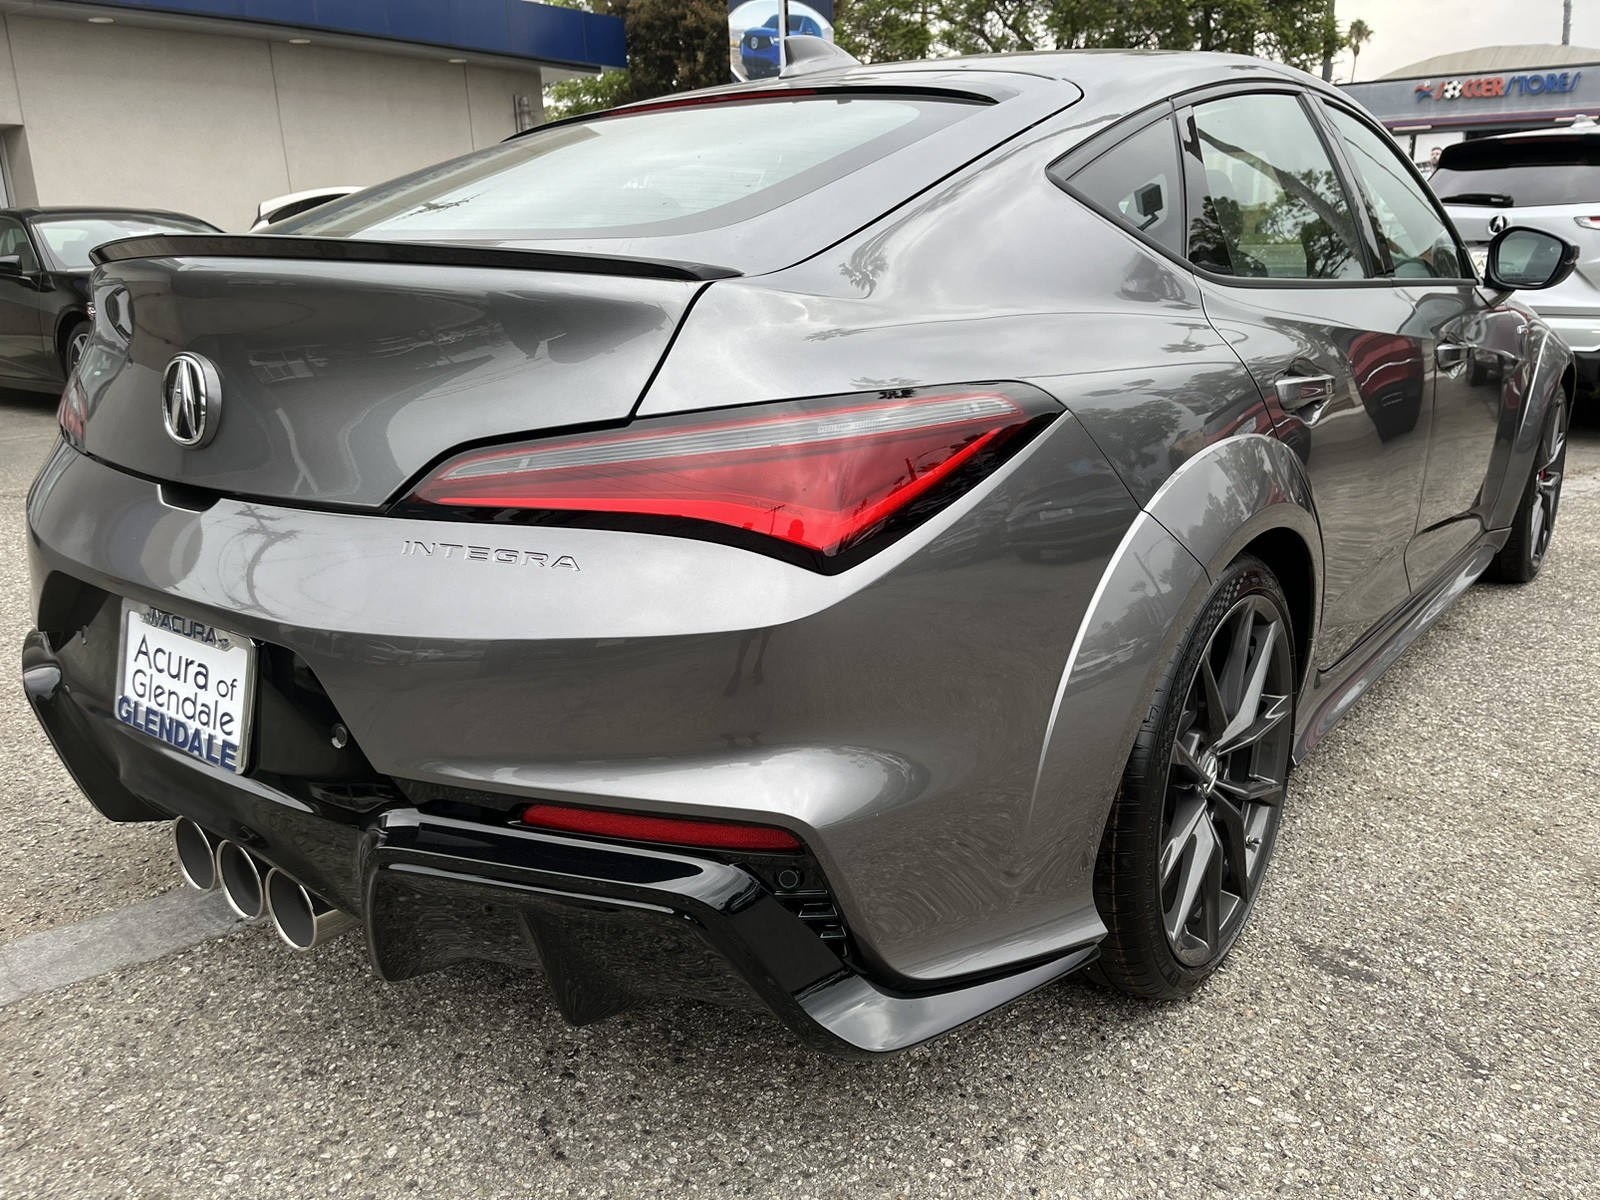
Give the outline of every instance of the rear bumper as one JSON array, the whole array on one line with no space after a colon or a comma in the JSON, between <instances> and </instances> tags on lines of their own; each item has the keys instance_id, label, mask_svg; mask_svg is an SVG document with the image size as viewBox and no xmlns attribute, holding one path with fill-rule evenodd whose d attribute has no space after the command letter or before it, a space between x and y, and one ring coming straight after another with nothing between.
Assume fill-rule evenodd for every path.
<instances>
[{"instance_id":1,"label":"rear bumper","mask_svg":"<svg viewBox=\"0 0 1600 1200\"><path fill-rule=\"evenodd\" d=\"M233 840L362 920L373 968L383 979L400 980L473 958L544 970L561 1013L577 1025L603 1019L650 995L690 996L740 1006L765 1005L805 1042L828 1052L859 1056L900 1050L945 1032L1092 961L1098 948L1088 944L1009 973L912 993L878 986L836 954L749 869L695 855L540 833L507 824L465 820L402 804L363 813L281 792L255 779L207 770L123 725L86 689L75 688L70 667L36 630L25 638L22 663L26 696L55 749L94 805L114 821L188 817L218 836Z\"/></svg>"}]
</instances>

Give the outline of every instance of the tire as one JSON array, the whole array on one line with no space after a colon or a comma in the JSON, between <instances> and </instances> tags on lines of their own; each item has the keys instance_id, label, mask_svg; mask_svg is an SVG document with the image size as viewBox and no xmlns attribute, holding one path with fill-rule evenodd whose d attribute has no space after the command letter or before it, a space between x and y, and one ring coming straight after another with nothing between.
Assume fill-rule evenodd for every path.
<instances>
[{"instance_id":1,"label":"tire","mask_svg":"<svg viewBox=\"0 0 1600 1200\"><path fill-rule=\"evenodd\" d=\"M1173 1000L1193 992L1215 971L1237 939L1259 893L1281 820L1293 733L1294 656L1289 606L1273 572L1257 558L1242 555L1218 580L1156 690L1132 752L1098 852L1095 882L1096 903L1108 930L1095 978L1131 996Z\"/></svg>"},{"instance_id":2,"label":"tire","mask_svg":"<svg viewBox=\"0 0 1600 1200\"><path fill-rule=\"evenodd\" d=\"M1522 584L1535 579L1547 556L1559 510L1570 419L1570 406L1563 397L1551 410L1513 521L1510 537L1491 562L1484 577L1495 582Z\"/></svg>"},{"instance_id":3,"label":"tire","mask_svg":"<svg viewBox=\"0 0 1600 1200\"><path fill-rule=\"evenodd\" d=\"M70 376L86 346L91 332L91 327L88 321L81 320L74 323L66 332L61 344L61 360L64 377Z\"/></svg>"}]
</instances>

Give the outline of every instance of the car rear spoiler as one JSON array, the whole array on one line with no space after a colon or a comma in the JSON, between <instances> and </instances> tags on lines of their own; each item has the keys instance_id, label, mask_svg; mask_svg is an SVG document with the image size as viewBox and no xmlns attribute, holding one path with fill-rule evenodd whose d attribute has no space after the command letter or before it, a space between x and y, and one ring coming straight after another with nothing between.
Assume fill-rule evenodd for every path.
<instances>
[{"instance_id":1,"label":"car rear spoiler","mask_svg":"<svg viewBox=\"0 0 1600 1200\"><path fill-rule=\"evenodd\" d=\"M742 272L720 266L680 261L558 251L417 242L387 242L271 234L248 235L165 234L131 237L96 247L91 256L96 265L150 258L243 258L409 264L548 271L696 282L736 277Z\"/></svg>"}]
</instances>

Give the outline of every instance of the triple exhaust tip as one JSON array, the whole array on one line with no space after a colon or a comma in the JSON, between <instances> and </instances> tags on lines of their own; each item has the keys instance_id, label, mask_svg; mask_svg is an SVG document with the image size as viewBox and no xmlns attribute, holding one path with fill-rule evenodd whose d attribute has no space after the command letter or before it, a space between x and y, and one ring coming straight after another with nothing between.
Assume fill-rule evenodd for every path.
<instances>
[{"instance_id":1,"label":"triple exhaust tip","mask_svg":"<svg viewBox=\"0 0 1600 1200\"><path fill-rule=\"evenodd\" d=\"M229 908L243 920L253 920L268 913L280 938L295 950L310 950L358 924L355 917L336 908L279 869L268 865L235 842L217 838L186 817L174 821L173 832L180 873L186 884L205 892L221 887Z\"/></svg>"}]
</instances>

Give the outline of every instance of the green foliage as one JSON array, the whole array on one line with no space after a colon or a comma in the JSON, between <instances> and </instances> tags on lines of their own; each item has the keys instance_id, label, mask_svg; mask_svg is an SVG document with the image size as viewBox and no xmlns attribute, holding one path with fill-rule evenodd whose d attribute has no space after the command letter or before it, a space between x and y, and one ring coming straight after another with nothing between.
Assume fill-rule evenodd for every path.
<instances>
[{"instance_id":1,"label":"green foliage","mask_svg":"<svg viewBox=\"0 0 1600 1200\"><path fill-rule=\"evenodd\" d=\"M1345 45L1345 37L1334 16L1332 0L846 0L840 4L836 32L840 44L867 62L924 56L1058 49L1115 47L1214 50L1257 55L1309 69Z\"/></svg>"},{"instance_id":2,"label":"green foliage","mask_svg":"<svg viewBox=\"0 0 1600 1200\"><path fill-rule=\"evenodd\" d=\"M564 5L622 17L625 24L629 53L629 68L625 71L609 71L597 77L557 82L546 89L546 116L551 120L678 92L730 82L727 7L721 0L591 0Z\"/></svg>"}]
</instances>

